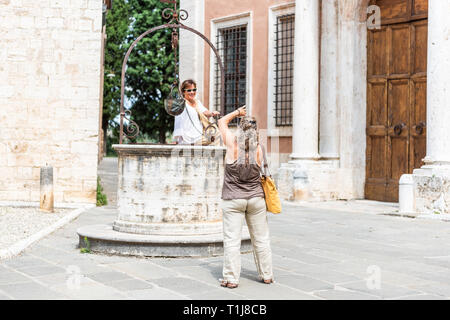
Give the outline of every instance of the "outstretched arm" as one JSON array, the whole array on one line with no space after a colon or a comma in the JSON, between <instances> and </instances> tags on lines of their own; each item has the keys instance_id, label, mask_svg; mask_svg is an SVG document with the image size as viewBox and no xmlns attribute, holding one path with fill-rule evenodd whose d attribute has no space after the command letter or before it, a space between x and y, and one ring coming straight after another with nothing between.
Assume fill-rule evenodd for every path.
<instances>
[{"instance_id":1,"label":"outstretched arm","mask_svg":"<svg viewBox=\"0 0 450 320\"><path fill-rule=\"evenodd\" d=\"M207 117L210 117L220 115L220 112L216 111L211 111L207 110L202 113Z\"/></svg>"},{"instance_id":2,"label":"outstretched arm","mask_svg":"<svg viewBox=\"0 0 450 320\"><path fill-rule=\"evenodd\" d=\"M224 143L227 148L232 148L234 145L234 136L228 127L229 122L230 122L236 117L241 116L245 116L246 114L246 108L247 107L243 106L234 111L229 113L220 119L219 118L218 125L221 135Z\"/></svg>"}]
</instances>

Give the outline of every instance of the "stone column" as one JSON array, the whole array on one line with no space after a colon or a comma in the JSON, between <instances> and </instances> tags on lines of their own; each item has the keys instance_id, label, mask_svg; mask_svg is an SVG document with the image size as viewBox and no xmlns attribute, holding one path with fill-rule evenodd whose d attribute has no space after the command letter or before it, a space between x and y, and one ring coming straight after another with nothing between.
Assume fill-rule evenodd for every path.
<instances>
[{"instance_id":1,"label":"stone column","mask_svg":"<svg viewBox=\"0 0 450 320\"><path fill-rule=\"evenodd\" d=\"M318 125L319 87L319 1L315 0L303 0L296 2L295 15L295 41L294 64L294 80L293 109L293 124L292 151L291 158L294 160L310 160L319 158L318 149Z\"/></svg>"},{"instance_id":2,"label":"stone column","mask_svg":"<svg viewBox=\"0 0 450 320\"><path fill-rule=\"evenodd\" d=\"M338 182L343 186L340 191L340 197L347 199L364 197L366 150L366 118L367 54L366 47L367 43L366 8L366 1L356 0L338 0L338 32L337 95L338 114L340 123L339 140L339 162L342 179Z\"/></svg>"},{"instance_id":3,"label":"stone column","mask_svg":"<svg viewBox=\"0 0 450 320\"><path fill-rule=\"evenodd\" d=\"M337 100L337 82L338 44L338 25L337 4L338 0L322 1L321 61L320 80L320 115L319 136L320 134L319 152L321 157L327 159L339 159L339 116Z\"/></svg>"},{"instance_id":4,"label":"stone column","mask_svg":"<svg viewBox=\"0 0 450 320\"><path fill-rule=\"evenodd\" d=\"M450 141L449 136L450 110L450 91L448 87L448 82L450 75L450 19L447 17L450 12L450 1L429 0L429 7L428 46L428 63L427 86L427 155L424 161L428 165L450 165Z\"/></svg>"},{"instance_id":5,"label":"stone column","mask_svg":"<svg viewBox=\"0 0 450 320\"><path fill-rule=\"evenodd\" d=\"M450 9L450 1L430 0L428 16L428 63L427 86L427 154L424 160L425 164L422 168L414 170L413 175L415 193L416 211L420 213L438 214L443 213L450 213L450 142L449 138L450 109L450 91L448 87L448 80L450 73L450 20L448 16Z\"/></svg>"}]
</instances>

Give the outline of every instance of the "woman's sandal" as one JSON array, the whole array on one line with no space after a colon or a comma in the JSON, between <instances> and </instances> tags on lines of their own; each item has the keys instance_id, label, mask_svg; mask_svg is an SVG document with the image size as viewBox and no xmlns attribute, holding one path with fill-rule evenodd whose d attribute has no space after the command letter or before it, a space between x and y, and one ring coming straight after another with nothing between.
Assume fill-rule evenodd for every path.
<instances>
[{"instance_id":1,"label":"woman's sandal","mask_svg":"<svg viewBox=\"0 0 450 320\"><path fill-rule=\"evenodd\" d=\"M226 287L231 289L239 287L238 286L238 284L227 282L229 281L222 280L220 284L222 287Z\"/></svg>"},{"instance_id":2,"label":"woman's sandal","mask_svg":"<svg viewBox=\"0 0 450 320\"><path fill-rule=\"evenodd\" d=\"M266 284L271 284L275 281L272 279L268 279L264 280L263 278L262 282Z\"/></svg>"}]
</instances>

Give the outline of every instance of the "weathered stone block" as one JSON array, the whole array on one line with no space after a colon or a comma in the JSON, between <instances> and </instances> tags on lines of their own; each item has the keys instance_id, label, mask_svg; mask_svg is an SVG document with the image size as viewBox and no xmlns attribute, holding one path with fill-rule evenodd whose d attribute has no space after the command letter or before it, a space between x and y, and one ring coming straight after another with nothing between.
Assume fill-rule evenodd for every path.
<instances>
[{"instance_id":1,"label":"weathered stone block","mask_svg":"<svg viewBox=\"0 0 450 320\"><path fill-rule=\"evenodd\" d=\"M433 214L443 214L450 213L450 172L449 168L442 168L442 171L438 168L433 170L421 169L416 169L413 174L414 190L414 195L416 203L416 210L418 213Z\"/></svg>"},{"instance_id":2,"label":"weathered stone block","mask_svg":"<svg viewBox=\"0 0 450 320\"><path fill-rule=\"evenodd\" d=\"M91 190L93 191L64 191L63 194L63 201L68 202L90 203L95 203L96 201L96 190Z\"/></svg>"},{"instance_id":3,"label":"weathered stone block","mask_svg":"<svg viewBox=\"0 0 450 320\"><path fill-rule=\"evenodd\" d=\"M0 191L11 191L6 188L21 190L11 199L30 200L30 192L22 192L25 185L33 189L38 178L37 169L47 161L62 168L71 168L73 158L79 158L77 168L86 167L85 173L76 172L85 179L93 182L96 178L97 159L78 147L76 154L70 154L70 142L77 140L81 144L85 141L91 153L97 153L96 146L84 132L98 132L99 95L94 95L96 99L88 99L89 90L100 92L100 57L101 31L81 31L66 21L78 21L85 17L85 10L88 6L88 0L72 1L40 0L9 0L0 2L0 27L6 31L1 36L6 49L0 49L0 60L4 62L0 67L0 76L3 80L0 86L0 120L2 124L2 131L0 137L0 151L4 155L0 159L0 166L19 166L18 175L0 186ZM101 21L102 1L93 0L88 15L97 16L93 21ZM72 75L84 73L90 80L80 85L72 83ZM73 192L83 190L83 178L79 182L70 184ZM55 185L55 196L57 201L63 201L63 194ZM73 100L79 100L78 105L83 105L83 109L79 112L72 107ZM74 172L64 172L66 179L75 181ZM78 119L83 122L81 130L72 124ZM77 66L71 70L66 70L66 64ZM65 201L76 201L68 199L70 194L66 193ZM38 200L37 194L33 194L34 200ZM88 115L93 116L94 120L88 119ZM81 46L74 46L76 40ZM80 199L86 196L75 195ZM85 189L92 187L90 183ZM78 135L79 130L84 134ZM55 176L59 173L56 169Z\"/></svg>"}]
</instances>

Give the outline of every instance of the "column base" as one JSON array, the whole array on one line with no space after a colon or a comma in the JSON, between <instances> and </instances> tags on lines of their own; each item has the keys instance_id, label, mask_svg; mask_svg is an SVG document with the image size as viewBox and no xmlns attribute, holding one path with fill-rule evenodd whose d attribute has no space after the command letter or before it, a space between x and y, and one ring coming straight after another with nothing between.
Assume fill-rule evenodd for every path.
<instances>
[{"instance_id":1,"label":"column base","mask_svg":"<svg viewBox=\"0 0 450 320\"><path fill-rule=\"evenodd\" d=\"M432 163L434 164L427 164L419 169L415 169L413 172L414 193L415 211L421 214L450 214L450 164Z\"/></svg>"},{"instance_id":2,"label":"column base","mask_svg":"<svg viewBox=\"0 0 450 320\"><path fill-rule=\"evenodd\" d=\"M320 159L321 158L319 154L304 155L300 154L293 153L288 156L292 159L291 160L290 162L295 161L300 161L311 160L315 161Z\"/></svg>"},{"instance_id":3,"label":"column base","mask_svg":"<svg viewBox=\"0 0 450 320\"><path fill-rule=\"evenodd\" d=\"M339 168L339 159L313 161L315 160L300 160L296 159L282 164L274 175L281 199L291 201L326 201L344 199L354 199L363 198L364 194L364 179L359 182L358 177L364 177L363 173L356 169L351 169Z\"/></svg>"}]
</instances>

